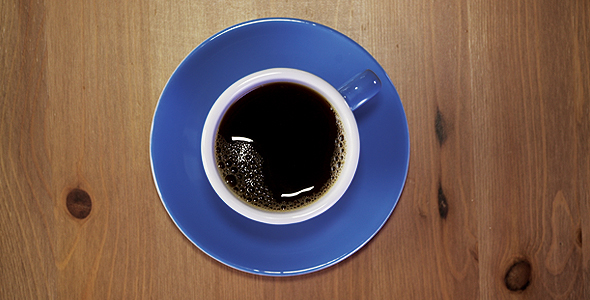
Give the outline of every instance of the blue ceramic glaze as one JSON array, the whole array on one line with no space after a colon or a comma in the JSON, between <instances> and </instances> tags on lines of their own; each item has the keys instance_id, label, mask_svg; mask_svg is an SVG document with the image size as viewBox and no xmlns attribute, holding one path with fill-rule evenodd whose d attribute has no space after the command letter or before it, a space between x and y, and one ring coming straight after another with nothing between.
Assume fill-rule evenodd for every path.
<instances>
[{"instance_id":1,"label":"blue ceramic glaze","mask_svg":"<svg viewBox=\"0 0 590 300\"><path fill-rule=\"evenodd\" d=\"M370 70L365 70L349 80L340 87L338 91L347 102L351 110L354 111L379 92L382 85L380 80L375 73Z\"/></svg>"},{"instance_id":2,"label":"blue ceramic glaze","mask_svg":"<svg viewBox=\"0 0 590 300\"><path fill-rule=\"evenodd\" d=\"M409 136L406 118L399 96L384 70L369 53L349 38L327 27L307 21L291 19L261 19L238 24L215 35L204 42L189 54L173 73L162 93L153 118L150 147L153 176L162 202L178 228L200 249L215 259L229 266L250 273L274 276L287 276L309 273L333 265L354 253L375 235L390 216L400 197L407 174L409 158ZM360 160L355 177L346 193L332 208L316 218L300 223L288 225L272 225L260 223L243 217L230 208L216 195L205 175L200 156L201 133L208 111L220 94L235 81L253 72L276 67L296 68L316 74L336 87L341 86L356 74L367 69L373 70L382 81L381 91L373 98L355 111L361 140Z\"/></svg>"}]
</instances>

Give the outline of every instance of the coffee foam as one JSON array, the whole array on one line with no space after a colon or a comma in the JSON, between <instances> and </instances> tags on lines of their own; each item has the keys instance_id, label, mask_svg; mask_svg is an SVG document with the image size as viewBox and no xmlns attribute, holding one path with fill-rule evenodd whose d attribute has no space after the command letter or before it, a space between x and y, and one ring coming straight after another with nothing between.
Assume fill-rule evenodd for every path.
<instances>
[{"instance_id":1,"label":"coffee foam","mask_svg":"<svg viewBox=\"0 0 590 300\"><path fill-rule=\"evenodd\" d=\"M271 211L286 211L301 208L310 204L323 196L332 186L340 174L345 161L346 153L346 140L344 136L343 126L338 116L336 116L338 130L338 134L334 142L335 147L331 162L331 178L327 183L315 192L297 199L287 201L281 200L280 195L274 195L265 183L265 179L263 173L264 159L256 150L253 144L249 142L240 140L232 141L228 141L218 134L216 140L215 154L217 167L222 179L226 185L238 198L247 203L258 208Z\"/></svg>"}]
</instances>

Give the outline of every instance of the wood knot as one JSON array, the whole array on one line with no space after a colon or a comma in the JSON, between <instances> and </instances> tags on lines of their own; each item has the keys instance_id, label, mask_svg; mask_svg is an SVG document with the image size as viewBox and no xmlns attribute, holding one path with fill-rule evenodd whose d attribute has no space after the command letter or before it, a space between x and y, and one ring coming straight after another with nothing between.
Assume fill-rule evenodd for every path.
<instances>
[{"instance_id":1,"label":"wood knot","mask_svg":"<svg viewBox=\"0 0 590 300\"><path fill-rule=\"evenodd\" d=\"M87 192L81 189L76 188L71 190L68 194L66 198L66 205L68 210L71 215L78 219L84 219L90 214L92 206L91 198Z\"/></svg>"},{"instance_id":2,"label":"wood knot","mask_svg":"<svg viewBox=\"0 0 590 300\"><path fill-rule=\"evenodd\" d=\"M532 272L531 264L526 260L520 260L513 264L506 273L505 280L506 287L511 291L521 291L526 289L530 283Z\"/></svg>"},{"instance_id":3,"label":"wood knot","mask_svg":"<svg viewBox=\"0 0 590 300\"><path fill-rule=\"evenodd\" d=\"M442 113L441 112L437 107L436 115L435 120L435 130L436 136L440 146L445 142L447 138L447 134L446 123Z\"/></svg>"},{"instance_id":4,"label":"wood knot","mask_svg":"<svg viewBox=\"0 0 590 300\"><path fill-rule=\"evenodd\" d=\"M438 195L438 204L439 214L442 219L446 219L448 212L449 209L447 199L442 188L442 184L439 184Z\"/></svg>"},{"instance_id":5,"label":"wood knot","mask_svg":"<svg viewBox=\"0 0 590 300\"><path fill-rule=\"evenodd\" d=\"M581 228L578 228L576 231L576 244L580 247L582 247L582 241L583 243L582 237L582 233Z\"/></svg>"}]
</instances>

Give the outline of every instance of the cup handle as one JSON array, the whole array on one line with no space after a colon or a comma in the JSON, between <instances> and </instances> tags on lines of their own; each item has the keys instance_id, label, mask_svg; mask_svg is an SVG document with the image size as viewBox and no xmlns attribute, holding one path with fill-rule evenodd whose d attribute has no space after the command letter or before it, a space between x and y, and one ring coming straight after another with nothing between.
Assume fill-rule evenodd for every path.
<instances>
[{"instance_id":1,"label":"cup handle","mask_svg":"<svg viewBox=\"0 0 590 300\"><path fill-rule=\"evenodd\" d=\"M378 93L380 90L382 85L378 76L371 70L367 69L353 77L341 86L338 90L348 104L351 110L355 110Z\"/></svg>"}]
</instances>

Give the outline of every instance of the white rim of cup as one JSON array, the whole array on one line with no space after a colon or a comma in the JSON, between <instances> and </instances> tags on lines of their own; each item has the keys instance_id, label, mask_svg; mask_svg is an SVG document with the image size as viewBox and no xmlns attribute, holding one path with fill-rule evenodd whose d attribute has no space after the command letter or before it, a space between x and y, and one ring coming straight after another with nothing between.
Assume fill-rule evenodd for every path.
<instances>
[{"instance_id":1,"label":"white rim of cup","mask_svg":"<svg viewBox=\"0 0 590 300\"><path fill-rule=\"evenodd\" d=\"M351 109L338 91L331 85L319 77L308 72L296 69L282 68L273 68L251 74L235 82L220 95L208 113L204 126L201 143L201 155L205 172L211 185L220 198L233 210L246 217L260 222L277 225L298 223L312 218L321 214L334 205L343 195L352 181L358 164L360 149L360 141L357 124ZM311 88L328 100L337 113L341 121L347 143L345 161L337 180L329 190L319 199L304 207L283 212L268 211L257 208L242 201L227 187L217 169L215 158L215 144L218 126L223 116L229 107L247 93L260 86L271 82L288 82L297 83Z\"/></svg>"}]
</instances>

